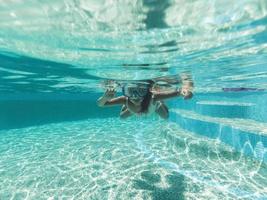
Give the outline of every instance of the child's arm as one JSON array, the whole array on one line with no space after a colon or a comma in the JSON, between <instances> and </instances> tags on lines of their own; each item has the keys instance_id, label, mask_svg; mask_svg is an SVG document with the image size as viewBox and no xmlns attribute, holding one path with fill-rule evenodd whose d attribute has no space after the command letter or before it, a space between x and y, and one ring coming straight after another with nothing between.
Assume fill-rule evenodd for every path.
<instances>
[{"instance_id":1,"label":"child's arm","mask_svg":"<svg viewBox=\"0 0 267 200\"><path fill-rule=\"evenodd\" d=\"M193 94L191 91L183 89L179 89L175 91L161 92L153 92L153 96L156 101L159 101L168 99L176 97L182 96L185 98L183 99L188 99L192 98Z\"/></svg>"},{"instance_id":2,"label":"child's arm","mask_svg":"<svg viewBox=\"0 0 267 200\"><path fill-rule=\"evenodd\" d=\"M115 94L115 90L113 89L108 89L103 96L98 99L97 102L98 106L102 107L105 106L109 106L116 105L125 104L126 99L124 98L126 97L122 96L114 98Z\"/></svg>"}]
</instances>

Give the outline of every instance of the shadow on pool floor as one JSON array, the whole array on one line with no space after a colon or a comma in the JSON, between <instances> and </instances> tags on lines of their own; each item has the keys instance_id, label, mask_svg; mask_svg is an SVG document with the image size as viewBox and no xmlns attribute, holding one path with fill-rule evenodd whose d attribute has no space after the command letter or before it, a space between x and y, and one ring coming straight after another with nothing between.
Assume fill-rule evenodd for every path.
<instances>
[{"instance_id":1,"label":"shadow on pool floor","mask_svg":"<svg viewBox=\"0 0 267 200\"><path fill-rule=\"evenodd\" d=\"M154 174L150 171L143 171L141 175L141 179L135 180L134 181L134 185L133 185L135 189L144 190L150 191L153 200L182 200L186 198L184 198L185 184L185 180L183 175L177 173L173 173L165 176L165 178L169 186L170 187L164 188L157 186L157 184L161 182L161 176L158 174Z\"/></svg>"}]
</instances>

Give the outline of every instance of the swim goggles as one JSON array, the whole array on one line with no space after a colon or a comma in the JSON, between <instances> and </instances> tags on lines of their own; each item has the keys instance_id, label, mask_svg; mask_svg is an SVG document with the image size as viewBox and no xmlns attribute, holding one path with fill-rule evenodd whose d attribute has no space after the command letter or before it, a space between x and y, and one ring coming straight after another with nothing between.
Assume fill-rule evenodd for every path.
<instances>
[{"instance_id":1,"label":"swim goggles","mask_svg":"<svg viewBox=\"0 0 267 200\"><path fill-rule=\"evenodd\" d=\"M137 99L145 97L149 91L149 87L141 86L139 87L135 85L133 86L123 86L122 88L122 92L124 96L134 99Z\"/></svg>"}]
</instances>

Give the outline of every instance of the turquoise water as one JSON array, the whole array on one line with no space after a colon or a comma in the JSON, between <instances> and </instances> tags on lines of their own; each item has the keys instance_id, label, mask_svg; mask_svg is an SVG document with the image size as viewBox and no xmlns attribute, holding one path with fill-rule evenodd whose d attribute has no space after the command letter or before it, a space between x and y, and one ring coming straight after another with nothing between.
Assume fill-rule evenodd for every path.
<instances>
[{"instance_id":1,"label":"turquoise water","mask_svg":"<svg viewBox=\"0 0 267 200\"><path fill-rule=\"evenodd\" d=\"M167 200L194 199L230 199L263 200L267 199L267 103L267 2L263 0L221 1L217 0L199 1L168 0L164 1L150 0L134 0L129 1L101 0L30 1L18 0L6 1L0 0L0 183L0 199L161 199ZM102 82L108 79L113 79L126 82L179 74L184 72L191 73L195 86L193 99L185 101L179 98L166 102L170 110L170 120L162 120L155 115L143 117L132 117L126 120L118 119L120 107L100 108L96 106L96 99L103 94Z\"/></svg>"}]
</instances>

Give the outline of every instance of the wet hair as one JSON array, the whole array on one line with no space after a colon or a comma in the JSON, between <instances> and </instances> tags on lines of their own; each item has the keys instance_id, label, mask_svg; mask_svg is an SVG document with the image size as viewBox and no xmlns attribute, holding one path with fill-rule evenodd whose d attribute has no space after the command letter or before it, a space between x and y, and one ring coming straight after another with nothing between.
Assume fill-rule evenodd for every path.
<instances>
[{"instance_id":1,"label":"wet hair","mask_svg":"<svg viewBox=\"0 0 267 200\"><path fill-rule=\"evenodd\" d=\"M147 87L149 88L147 93L144 97L144 98L141 103L141 111L139 112L143 113L147 113L148 111L149 106L152 96L151 88L152 88L155 82L151 80L149 80L145 81L149 84L148 85Z\"/></svg>"}]
</instances>

